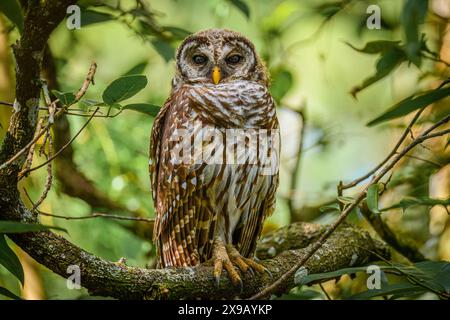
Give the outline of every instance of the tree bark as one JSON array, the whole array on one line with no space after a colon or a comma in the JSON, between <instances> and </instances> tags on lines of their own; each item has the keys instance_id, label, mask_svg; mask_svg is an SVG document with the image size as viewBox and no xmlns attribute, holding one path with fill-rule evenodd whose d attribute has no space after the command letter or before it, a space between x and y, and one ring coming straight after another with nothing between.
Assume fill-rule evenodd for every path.
<instances>
[{"instance_id":1,"label":"tree bark","mask_svg":"<svg viewBox=\"0 0 450 320\"><path fill-rule=\"evenodd\" d=\"M207 264L189 268L143 269L104 260L83 250L71 243L61 236L49 231L29 234L10 234L10 238L34 259L62 277L68 277L67 268L72 265L79 266L81 273L81 283L91 294L124 299L216 299L240 297L245 298L253 295L288 271L308 250L308 246L327 230L328 226L306 223L295 223L269 234L262 239L257 249L257 256L262 259L261 263L272 273L272 278L266 274L244 275L243 280L244 286L241 294L231 283L224 271L219 286L215 288L212 267ZM385 244L371 238L368 233L353 225L343 225L329 237L320 250L305 264L303 272L308 274L328 272L351 266L360 266L383 257L389 259L389 250ZM21 204L15 210L0 213L0 218L17 220L21 217L30 217L28 210ZM295 286L293 279L287 286L279 287L275 294L282 294ZM23 220L32 223L34 218Z\"/></svg>"}]
</instances>

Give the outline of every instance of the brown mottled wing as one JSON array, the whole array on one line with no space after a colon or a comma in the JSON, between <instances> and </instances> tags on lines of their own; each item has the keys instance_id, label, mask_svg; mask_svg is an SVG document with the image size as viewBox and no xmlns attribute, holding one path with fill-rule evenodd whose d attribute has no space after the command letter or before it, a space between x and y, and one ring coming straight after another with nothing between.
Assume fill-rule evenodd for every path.
<instances>
[{"instance_id":1,"label":"brown mottled wing","mask_svg":"<svg viewBox=\"0 0 450 320\"><path fill-rule=\"evenodd\" d=\"M276 163L274 174L266 175L260 171L253 180L244 182L255 187L251 189L251 200L253 204L248 212L242 216L233 235L233 242L236 246L237 250L245 257L252 257L255 251L257 242L261 234L263 225L266 218L270 216L275 211L276 193L279 182L279 177L278 166ZM279 141L278 120L274 118L270 129L274 130L276 141L271 140L270 147L273 148L274 156L278 164L279 158ZM272 99L267 103L273 103Z\"/></svg>"},{"instance_id":2,"label":"brown mottled wing","mask_svg":"<svg viewBox=\"0 0 450 320\"><path fill-rule=\"evenodd\" d=\"M193 165L175 161L181 158L172 156L175 151L183 149L183 143L190 143L196 129L192 124L195 119L195 114L190 107L191 101L186 97L183 87L171 96L156 118L152 132L152 145L150 151L150 169L156 214L153 236L157 247L159 260L158 267L179 266L193 266L199 263L201 257L207 256L210 249L209 238L215 227L215 221L209 204L205 200L204 189L201 185L200 177L203 167L202 165Z\"/></svg>"}]
</instances>

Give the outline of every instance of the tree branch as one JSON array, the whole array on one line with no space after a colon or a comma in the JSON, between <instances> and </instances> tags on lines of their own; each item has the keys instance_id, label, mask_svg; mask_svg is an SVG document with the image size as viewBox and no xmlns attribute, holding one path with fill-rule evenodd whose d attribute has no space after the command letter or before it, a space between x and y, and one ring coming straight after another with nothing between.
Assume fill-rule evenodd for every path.
<instances>
[{"instance_id":1,"label":"tree branch","mask_svg":"<svg viewBox=\"0 0 450 320\"><path fill-rule=\"evenodd\" d=\"M370 186L379 182L389 171L393 169L397 162L416 146L429 139L445 135L450 133L450 129L442 130L441 131L432 133L436 129L446 124L450 121L450 115L445 117L425 130L421 135L416 138L400 152L395 154L388 163L384 166L380 172L373 177L371 182L367 184L359 194L355 198L352 203L343 209L337 219L323 235L316 241L302 258L284 274L274 282L265 288L260 292L251 297L251 299L260 299L266 297L273 292L277 292L278 288L283 288L296 271L302 266L323 246L326 241L333 233L345 220L350 213L365 199L367 190Z\"/></svg>"},{"instance_id":2,"label":"tree branch","mask_svg":"<svg viewBox=\"0 0 450 320\"><path fill-rule=\"evenodd\" d=\"M380 215L373 214L368 208L366 203L360 206L362 213L367 220L380 237L388 244L412 262L417 262L426 260L424 256L420 252L420 251L411 244L410 244L404 239L397 237L395 233L391 229L382 219Z\"/></svg>"},{"instance_id":3,"label":"tree branch","mask_svg":"<svg viewBox=\"0 0 450 320\"><path fill-rule=\"evenodd\" d=\"M71 265L79 265L81 272L81 285L89 290L92 294L123 299L210 299L233 298L239 294L233 286L224 271L218 289L214 285L212 267L204 265L192 268L145 269L130 267L101 259L77 247L59 235L48 231L39 233L13 234L8 236L35 260L61 276L68 277L67 268ZM305 266L308 273L318 273L332 271L346 267L362 265L377 259L380 255L388 260L389 254L386 245L371 238L368 233L353 225L344 225L328 238L327 243ZM263 260L262 264L269 269L275 279L284 274L300 259L306 255L312 243L330 227L306 223L296 223L273 232L262 239L257 249L257 256L263 259L273 256L273 258ZM256 274L253 278L247 274L243 278L244 286L241 297L248 297L258 292L273 281L268 275ZM10 208L0 213L0 218L14 220L22 219L27 222L37 222L21 202L17 208ZM283 287L279 287L273 294L281 294L295 286L292 278Z\"/></svg>"}]
</instances>

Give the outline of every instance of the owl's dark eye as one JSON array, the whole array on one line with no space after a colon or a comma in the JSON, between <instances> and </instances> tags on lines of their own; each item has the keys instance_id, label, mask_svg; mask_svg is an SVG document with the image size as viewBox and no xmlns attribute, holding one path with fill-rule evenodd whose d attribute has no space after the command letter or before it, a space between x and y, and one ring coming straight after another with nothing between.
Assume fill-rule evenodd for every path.
<instances>
[{"instance_id":1,"label":"owl's dark eye","mask_svg":"<svg viewBox=\"0 0 450 320\"><path fill-rule=\"evenodd\" d=\"M205 64L207 62L208 58L206 56L202 55L194 55L192 59L195 64L200 65Z\"/></svg>"},{"instance_id":2,"label":"owl's dark eye","mask_svg":"<svg viewBox=\"0 0 450 320\"><path fill-rule=\"evenodd\" d=\"M235 64L239 63L242 59L242 56L237 54L233 54L235 55L232 55L226 58L226 62L230 64Z\"/></svg>"}]
</instances>

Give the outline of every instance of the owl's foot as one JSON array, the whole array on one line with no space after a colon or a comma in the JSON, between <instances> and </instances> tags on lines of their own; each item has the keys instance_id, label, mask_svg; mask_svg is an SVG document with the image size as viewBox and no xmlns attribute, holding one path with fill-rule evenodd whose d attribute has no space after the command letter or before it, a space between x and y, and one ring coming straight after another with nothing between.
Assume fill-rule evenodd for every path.
<instances>
[{"instance_id":1,"label":"owl's foot","mask_svg":"<svg viewBox=\"0 0 450 320\"><path fill-rule=\"evenodd\" d=\"M238 266L242 273L245 273L250 272L253 276L254 272L255 271L262 274L262 273L266 273L270 276L272 276L269 270L262 265L254 261L253 259L249 258L243 257L233 245L228 244L226 247L229 256L231 260L234 264Z\"/></svg>"},{"instance_id":2,"label":"owl's foot","mask_svg":"<svg viewBox=\"0 0 450 320\"><path fill-rule=\"evenodd\" d=\"M235 267L236 266L243 274L248 272L253 275L255 271L259 273L267 273L271 276L270 271L250 258L243 257L232 244L225 245L221 239L216 238L213 247L214 276L216 287L219 287L220 277L224 268L226 270L233 285L239 288L242 293L243 285L241 277Z\"/></svg>"},{"instance_id":3,"label":"owl's foot","mask_svg":"<svg viewBox=\"0 0 450 320\"><path fill-rule=\"evenodd\" d=\"M213 245L213 255L214 271L214 275L215 283L216 287L219 287L221 273L224 268L227 272L233 285L239 288L242 292L243 284L241 278L239 274L236 270L233 264L227 251L227 248L221 239L216 238Z\"/></svg>"}]
</instances>

